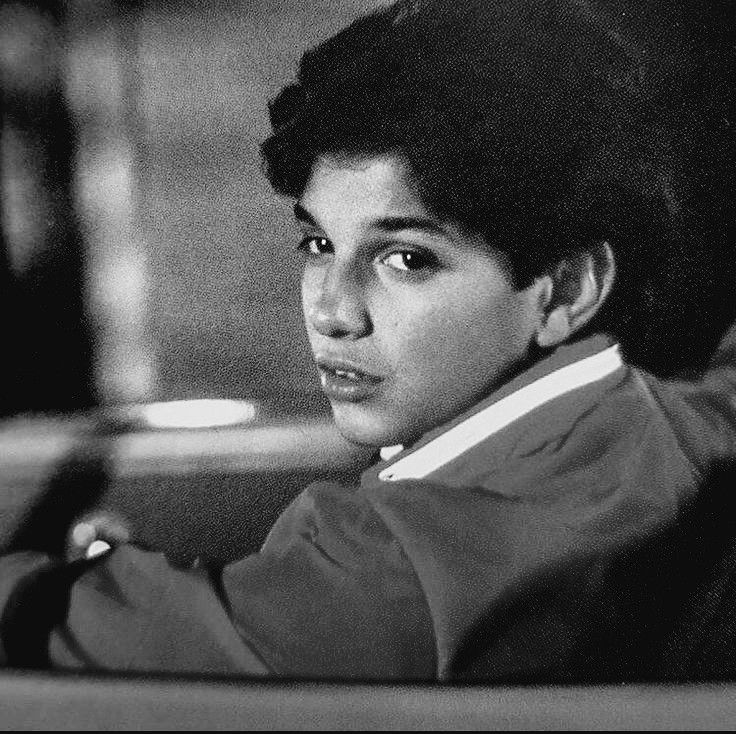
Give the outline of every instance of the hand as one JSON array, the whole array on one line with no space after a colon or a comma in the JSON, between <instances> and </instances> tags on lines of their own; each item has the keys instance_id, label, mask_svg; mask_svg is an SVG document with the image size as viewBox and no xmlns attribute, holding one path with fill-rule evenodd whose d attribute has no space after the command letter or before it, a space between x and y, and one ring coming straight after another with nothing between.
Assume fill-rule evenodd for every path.
<instances>
[{"instance_id":1,"label":"hand","mask_svg":"<svg viewBox=\"0 0 736 734\"><path fill-rule=\"evenodd\" d=\"M114 548L131 540L131 533L127 520L112 512L104 510L98 510L81 518L72 525L67 536L66 551L66 558L70 561L94 558Z\"/></svg>"},{"instance_id":2,"label":"hand","mask_svg":"<svg viewBox=\"0 0 736 734\"><path fill-rule=\"evenodd\" d=\"M94 436L85 438L68 453L56 468L43 492L33 500L22 521L3 548L4 553L17 551L34 550L61 557L65 552L70 526L86 513L91 513L108 489L113 472L111 438Z\"/></svg>"}]
</instances>

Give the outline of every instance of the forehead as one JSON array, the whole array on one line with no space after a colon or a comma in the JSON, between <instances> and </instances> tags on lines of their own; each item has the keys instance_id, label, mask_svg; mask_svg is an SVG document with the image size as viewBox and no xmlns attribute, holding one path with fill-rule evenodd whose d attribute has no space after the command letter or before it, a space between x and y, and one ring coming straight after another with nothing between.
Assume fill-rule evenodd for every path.
<instances>
[{"instance_id":1,"label":"forehead","mask_svg":"<svg viewBox=\"0 0 736 734\"><path fill-rule=\"evenodd\" d=\"M315 162L299 203L302 207L315 216L366 218L373 216L406 215L429 215L414 185L409 167L400 156L388 154L368 157L332 154L319 156Z\"/></svg>"}]
</instances>

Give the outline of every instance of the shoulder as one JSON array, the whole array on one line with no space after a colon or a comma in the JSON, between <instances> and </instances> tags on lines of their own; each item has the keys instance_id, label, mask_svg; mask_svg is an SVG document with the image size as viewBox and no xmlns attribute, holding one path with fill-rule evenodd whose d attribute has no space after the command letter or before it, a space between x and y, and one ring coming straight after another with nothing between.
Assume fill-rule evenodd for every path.
<instances>
[{"instance_id":1,"label":"shoulder","mask_svg":"<svg viewBox=\"0 0 736 734\"><path fill-rule=\"evenodd\" d=\"M628 482L636 465L644 473L656 454L675 472L689 478L692 470L672 432L669 421L639 373L623 361L616 347L598 338L566 350L562 350L509 383L470 411L364 475L364 483L378 488L405 480L421 480L457 488L482 487L507 496L526 497L571 491L582 484L613 489Z\"/></svg>"},{"instance_id":2,"label":"shoulder","mask_svg":"<svg viewBox=\"0 0 736 734\"><path fill-rule=\"evenodd\" d=\"M687 380L661 380L647 373L638 373L641 383L668 422L682 450L691 459L700 474L709 474L715 467L736 461L736 324L726 332L706 369L695 378Z\"/></svg>"}]
</instances>

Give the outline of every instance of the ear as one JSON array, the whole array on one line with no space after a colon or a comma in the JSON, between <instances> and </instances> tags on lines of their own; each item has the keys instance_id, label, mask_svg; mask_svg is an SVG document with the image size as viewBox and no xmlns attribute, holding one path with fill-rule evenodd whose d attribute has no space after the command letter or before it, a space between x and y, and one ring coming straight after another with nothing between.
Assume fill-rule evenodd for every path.
<instances>
[{"instance_id":1,"label":"ear","mask_svg":"<svg viewBox=\"0 0 736 734\"><path fill-rule=\"evenodd\" d=\"M560 262L552 274L541 279L543 306L543 313L536 332L536 341L539 346L547 348L555 346L565 341L591 321L606 300L614 283L616 270L613 251L607 242L602 242L593 249L568 258Z\"/></svg>"}]
</instances>

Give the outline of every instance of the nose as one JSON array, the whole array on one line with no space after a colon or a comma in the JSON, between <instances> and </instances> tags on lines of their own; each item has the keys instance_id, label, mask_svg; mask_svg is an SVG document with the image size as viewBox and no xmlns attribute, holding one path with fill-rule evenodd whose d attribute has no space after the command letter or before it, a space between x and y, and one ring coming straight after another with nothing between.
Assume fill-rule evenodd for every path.
<instances>
[{"instance_id":1,"label":"nose","mask_svg":"<svg viewBox=\"0 0 736 734\"><path fill-rule=\"evenodd\" d=\"M366 304L362 285L356 273L349 267L336 263L324 269L307 293L310 303L307 312L307 317L312 327L323 336L339 339L358 339L369 334L371 330L371 323Z\"/></svg>"}]
</instances>

